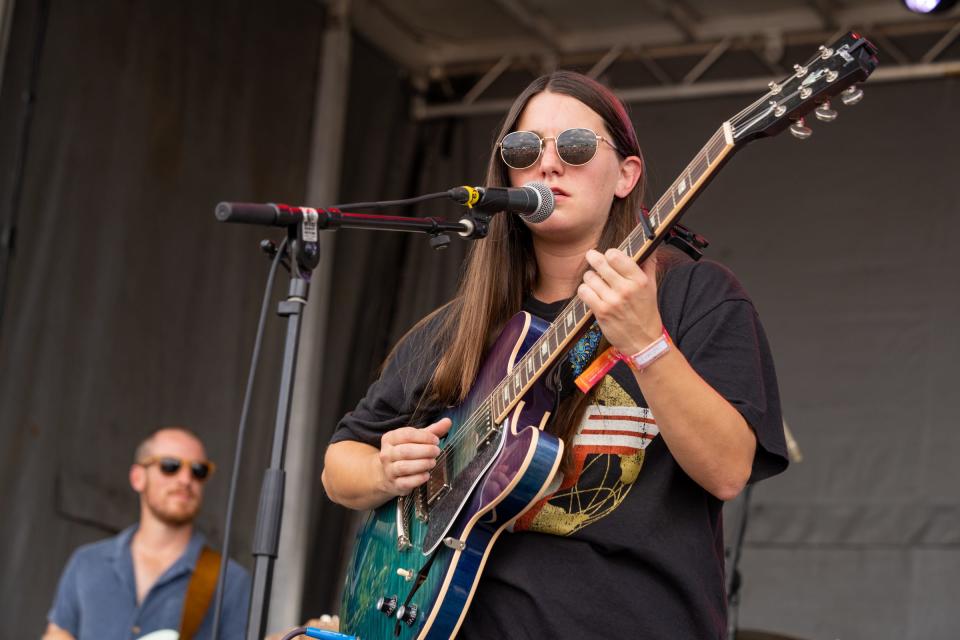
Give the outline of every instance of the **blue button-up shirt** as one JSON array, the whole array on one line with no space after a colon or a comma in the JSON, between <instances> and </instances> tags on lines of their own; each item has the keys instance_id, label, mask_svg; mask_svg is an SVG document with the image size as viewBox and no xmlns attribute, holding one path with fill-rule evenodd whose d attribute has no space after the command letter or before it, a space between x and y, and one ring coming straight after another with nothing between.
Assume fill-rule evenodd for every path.
<instances>
[{"instance_id":1,"label":"blue button-up shirt","mask_svg":"<svg viewBox=\"0 0 960 640\"><path fill-rule=\"evenodd\" d=\"M153 631L179 628L185 595L190 578L205 541L203 535L195 531L186 550L158 579L139 606L136 601L136 587L130 543L138 525L134 525L112 538L81 547L72 555L60 580L54 603L47 619L72 634L78 640L132 640ZM243 639L249 603L250 577L244 569L231 560L227 570L219 635L222 640ZM194 639L211 640L214 607L212 602Z\"/></svg>"}]
</instances>

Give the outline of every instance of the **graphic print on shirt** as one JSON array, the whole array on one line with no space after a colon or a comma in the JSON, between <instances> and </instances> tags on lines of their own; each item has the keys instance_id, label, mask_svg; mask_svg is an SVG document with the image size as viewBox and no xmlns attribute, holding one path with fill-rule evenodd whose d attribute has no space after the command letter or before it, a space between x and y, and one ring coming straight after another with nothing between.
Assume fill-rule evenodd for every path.
<instances>
[{"instance_id":1,"label":"graphic print on shirt","mask_svg":"<svg viewBox=\"0 0 960 640\"><path fill-rule=\"evenodd\" d=\"M568 476L558 473L544 498L517 520L513 527L516 532L526 530L564 536L569 535L610 514L623 502L638 477L644 461L644 450L659 433L651 411L638 405L611 375L606 375L598 386L594 403L588 407L573 442L574 468Z\"/></svg>"}]
</instances>

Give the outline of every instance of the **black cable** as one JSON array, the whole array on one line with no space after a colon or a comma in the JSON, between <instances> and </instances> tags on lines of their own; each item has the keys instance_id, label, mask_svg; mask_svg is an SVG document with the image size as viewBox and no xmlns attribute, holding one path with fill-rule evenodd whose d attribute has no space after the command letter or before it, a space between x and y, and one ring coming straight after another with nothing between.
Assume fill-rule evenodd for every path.
<instances>
[{"instance_id":1,"label":"black cable","mask_svg":"<svg viewBox=\"0 0 960 640\"><path fill-rule=\"evenodd\" d=\"M213 630L210 638L216 640L218 636L223 597L223 590L229 558L229 549L230 533L232 528L233 510L247 422L264 330L277 267L285 253L288 239L284 238L273 259L267 280L263 297L244 399L239 426L233 466L230 482L222 548L221 561L215 596Z\"/></svg>"},{"instance_id":2,"label":"black cable","mask_svg":"<svg viewBox=\"0 0 960 640\"><path fill-rule=\"evenodd\" d=\"M438 192L412 198L396 200L339 204L332 207L341 210L377 209L413 204L425 201L450 198L449 192Z\"/></svg>"}]
</instances>

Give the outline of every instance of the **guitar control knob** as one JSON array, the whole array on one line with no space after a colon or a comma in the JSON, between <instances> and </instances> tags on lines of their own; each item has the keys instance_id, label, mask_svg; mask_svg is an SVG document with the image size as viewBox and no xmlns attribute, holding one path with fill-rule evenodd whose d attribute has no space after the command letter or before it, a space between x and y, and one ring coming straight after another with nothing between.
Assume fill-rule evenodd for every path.
<instances>
[{"instance_id":1,"label":"guitar control knob","mask_svg":"<svg viewBox=\"0 0 960 640\"><path fill-rule=\"evenodd\" d=\"M808 139L812 134L812 129L806 126L804 119L802 117L789 127L790 133L796 138L802 140Z\"/></svg>"},{"instance_id":2,"label":"guitar control knob","mask_svg":"<svg viewBox=\"0 0 960 640\"><path fill-rule=\"evenodd\" d=\"M392 595L379 598L376 605L377 610L381 611L387 616L392 616L397 609L397 605L398 599L396 595Z\"/></svg>"},{"instance_id":3,"label":"guitar control knob","mask_svg":"<svg viewBox=\"0 0 960 640\"><path fill-rule=\"evenodd\" d=\"M418 605L414 604L407 606L400 605L396 612L396 616L398 620L404 623L408 626L412 626L415 623L419 613Z\"/></svg>"},{"instance_id":4,"label":"guitar control knob","mask_svg":"<svg viewBox=\"0 0 960 640\"><path fill-rule=\"evenodd\" d=\"M864 96L862 89L861 89L855 85L851 85L841 93L841 100L843 104L849 106L854 105L860 102Z\"/></svg>"},{"instance_id":5,"label":"guitar control knob","mask_svg":"<svg viewBox=\"0 0 960 640\"><path fill-rule=\"evenodd\" d=\"M837 118L838 112L832 108L828 100L815 109L815 115L818 120L825 122L832 122Z\"/></svg>"}]
</instances>

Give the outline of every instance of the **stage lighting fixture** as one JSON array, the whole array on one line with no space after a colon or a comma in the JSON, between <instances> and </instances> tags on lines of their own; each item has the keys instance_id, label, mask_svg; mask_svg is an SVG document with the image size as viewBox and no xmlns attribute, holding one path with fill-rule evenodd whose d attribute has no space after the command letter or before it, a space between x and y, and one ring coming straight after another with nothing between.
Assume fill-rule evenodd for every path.
<instances>
[{"instance_id":1,"label":"stage lighting fixture","mask_svg":"<svg viewBox=\"0 0 960 640\"><path fill-rule=\"evenodd\" d=\"M903 0L903 4L911 11L916 13L927 14L940 13L945 12L952 8L957 2L957 0Z\"/></svg>"}]
</instances>

